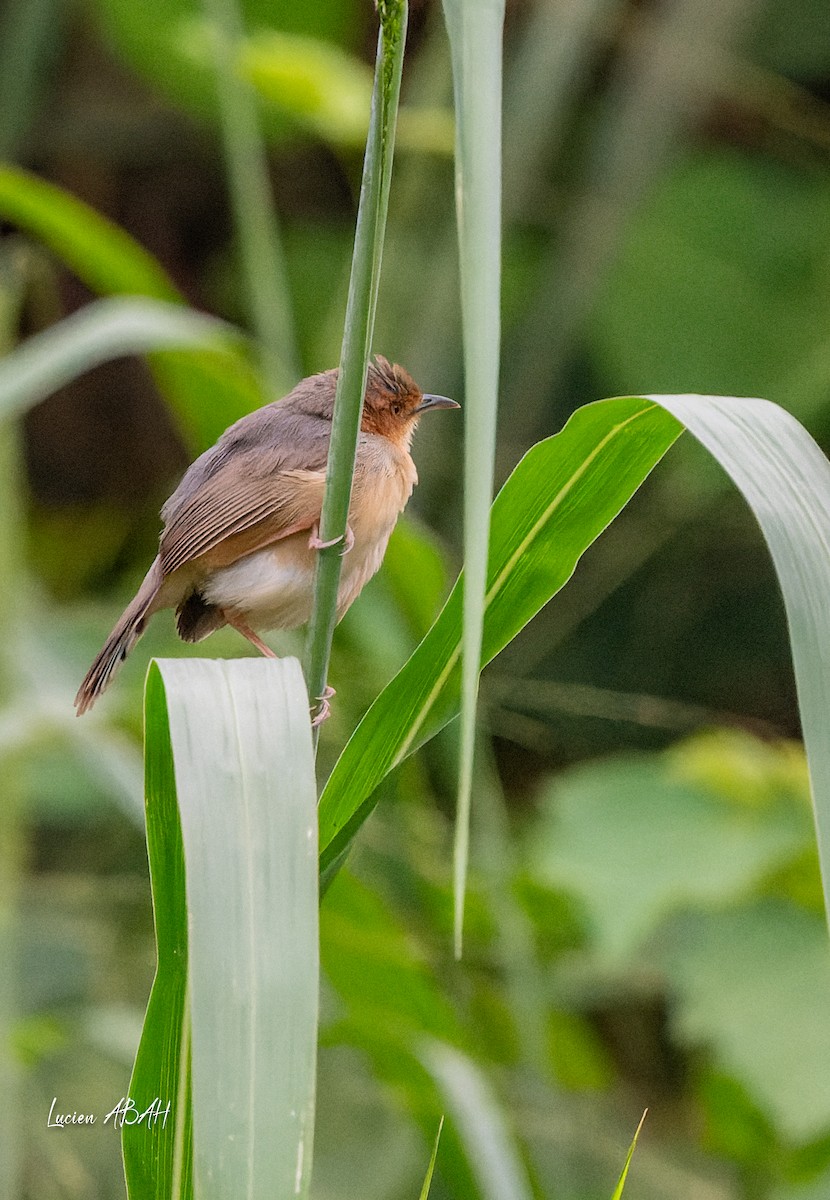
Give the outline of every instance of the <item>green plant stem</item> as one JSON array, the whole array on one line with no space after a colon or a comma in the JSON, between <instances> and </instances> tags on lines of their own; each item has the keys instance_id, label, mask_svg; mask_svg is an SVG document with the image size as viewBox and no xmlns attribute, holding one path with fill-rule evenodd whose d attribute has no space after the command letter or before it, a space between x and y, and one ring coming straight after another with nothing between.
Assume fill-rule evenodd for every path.
<instances>
[{"instance_id":1,"label":"green plant stem","mask_svg":"<svg viewBox=\"0 0 830 1200\"><path fill-rule=\"evenodd\" d=\"M242 34L242 21L236 0L204 0L205 10L215 25L217 86L226 165L251 319L260 345L261 362L269 385L276 395L282 395L300 376L291 301L284 258L269 180L266 148L261 134L254 91L236 69L236 57Z\"/></svg>"},{"instance_id":2,"label":"green plant stem","mask_svg":"<svg viewBox=\"0 0 830 1200\"><path fill-rule=\"evenodd\" d=\"M320 523L320 536L323 541L338 539L337 544L320 551L315 583L314 605L306 647L306 678L312 703L324 693L335 623L342 550L346 531L369 356L374 325L389 194L407 19L407 0L382 0L378 7L381 21L369 128L357 220L345 324L335 402L324 500Z\"/></svg>"}]
</instances>

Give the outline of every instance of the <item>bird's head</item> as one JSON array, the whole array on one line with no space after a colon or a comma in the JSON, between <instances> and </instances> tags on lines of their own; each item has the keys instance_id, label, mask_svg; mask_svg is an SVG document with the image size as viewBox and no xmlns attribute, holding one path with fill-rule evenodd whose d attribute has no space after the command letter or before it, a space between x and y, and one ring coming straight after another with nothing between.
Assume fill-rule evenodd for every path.
<instances>
[{"instance_id":1,"label":"bird's head","mask_svg":"<svg viewBox=\"0 0 830 1200\"><path fill-rule=\"evenodd\" d=\"M459 403L446 397L423 393L408 373L400 366L379 355L369 364L362 422L361 427L363 431L382 435L397 445L408 448L413 433L422 414L440 408L460 408Z\"/></svg>"}]
</instances>

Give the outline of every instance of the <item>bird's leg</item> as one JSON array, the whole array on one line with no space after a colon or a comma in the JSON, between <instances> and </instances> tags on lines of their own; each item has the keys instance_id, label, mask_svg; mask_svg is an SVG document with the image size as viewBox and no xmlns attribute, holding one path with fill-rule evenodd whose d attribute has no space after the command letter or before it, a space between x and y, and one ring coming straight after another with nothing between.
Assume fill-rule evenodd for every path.
<instances>
[{"instance_id":1,"label":"bird's leg","mask_svg":"<svg viewBox=\"0 0 830 1200\"><path fill-rule=\"evenodd\" d=\"M343 541L344 545L343 555L349 553L353 547L355 540L354 533L350 525L347 525L345 536L341 536L327 541L322 541L319 536L319 524L315 523L312 529L308 542L309 548L319 550L329 548Z\"/></svg>"},{"instance_id":2,"label":"bird's leg","mask_svg":"<svg viewBox=\"0 0 830 1200\"><path fill-rule=\"evenodd\" d=\"M267 658L277 658L279 657L247 624L242 618L233 614L224 611L224 615L226 622L244 637Z\"/></svg>"},{"instance_id":3,"label":"bird's leg","mask_svg":"<svg viewBox=\"0 0 830 1200\"><path fill-rule=\"evenodd\" d=\"M329 702L336 694L335 689L330 686L326 686L322 695L317 698L319 706L319 710L313 718L311 724L314 729L321 724L330 716L331 710L331 706Z\"/></svg>"},{"instance_id":4,"label":"bird's leg","mask_svg":"<svg viewBox=\"0 0 830 1200\"><path fill-rule=\"evenodd\" d=\"M264 656L275 659L279 657L247 624L242 618L224 611L225 621L234 628L261 652ZM313 718L311 723L313 727L317 727L330 716L331 710L330 700L336 695L335 689L327 684L321 696L316 699L320 709Z\"/></svg>"}]
</instances>

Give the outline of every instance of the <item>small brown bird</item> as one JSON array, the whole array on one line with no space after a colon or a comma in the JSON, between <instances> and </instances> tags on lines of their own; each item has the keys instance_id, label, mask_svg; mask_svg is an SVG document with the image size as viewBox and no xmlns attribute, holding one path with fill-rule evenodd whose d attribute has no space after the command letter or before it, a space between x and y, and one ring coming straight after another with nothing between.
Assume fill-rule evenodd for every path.
<instances>
[{"instance_id":1,"label":"small brown bird","mask_svg":"<svg viewBox=\"0 0 830 1200\"><path fill-rule=\"evenodd\" d=\"M254 630L291 629L307 621L311 613L316 553L323 546L319 534L337 371L331 370L302 380L286 398L267 405L233 424L214 445L193 463L162 510L163 528L158 556L85 677L74 701L79 716L91 707L144 630L149 618L160 609L175 608L180 638L196 643L226 624L235 628L264 655L275 656ZM422 413L435 409L460 407L453 399L423 393L404 369L379 356L369 365L337 608L339 620L380 565L390 536L418 478L409 450L412 436Z\"/></svg>"}]
</instances>

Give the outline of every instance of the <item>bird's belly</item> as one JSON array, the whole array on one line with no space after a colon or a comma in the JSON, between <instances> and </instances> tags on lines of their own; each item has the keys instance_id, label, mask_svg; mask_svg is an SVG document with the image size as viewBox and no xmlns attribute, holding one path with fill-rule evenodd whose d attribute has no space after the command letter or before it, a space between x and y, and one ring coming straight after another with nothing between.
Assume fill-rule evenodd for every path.
<instances>
[{"instance_id":1,"label":"bird's belly","mask_svg":"<svg viewBox=\"0 0 830 1200\"><path fill-rule=\"evenodd\" d=\"M308 621L311 614L317 552L308 548L308 534L302 533L285 539L271 546L241 558L231 565L213 571L199 589L208 602L240 615L257 630L292 629ZM337 615L339 619L381 564L391 530L368 542L357 538L351 551L343 556L338 597Z\"/></svg>"},{"instance_id":2,"label":"bird's belly","mask_svg":"<svg viewBox=\"0 0 830 1200\"><path fill-rule=\"evenodd\" d=\"M314 559L307 546L300 547L291 544L295 539L289 538L278 544L245 556L228 566L214 570L199 589L209 603L242 616L258 629L293 628L305 622L310 615L314 580Z\"/></svg>"}]
</instances>

